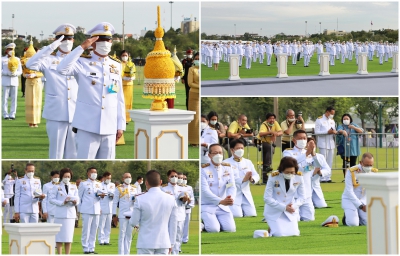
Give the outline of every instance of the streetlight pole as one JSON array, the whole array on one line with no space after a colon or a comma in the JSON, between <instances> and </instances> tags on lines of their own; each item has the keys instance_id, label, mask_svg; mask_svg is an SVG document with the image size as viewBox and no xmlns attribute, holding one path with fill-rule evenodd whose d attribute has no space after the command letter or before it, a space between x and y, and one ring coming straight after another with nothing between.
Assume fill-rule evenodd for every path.
<instances>
[{"instance_id":1,"label":"streetlight pole","mask_svg":"<svg viewBox=\"0 0 400 256\"><path fill-rule=\"evenodd\" d=\"M236 41L236 24L234 24L235 28L235 34L234 37Z\"/></svg>"},{"instance_id":2,"label":"streetlight pole","mask_svg":"<svg viewBox=\"0 0 400 256\"><path fill-rule=\"evenodd\" d=\"M305 21L305 27L306 25L305 33L305 37L307 37L307 21Z\"/></svg>"},{"instance_id":3,"label":"streetlight pole","mask_svg":"<svg viewBox=\"0 0 400 256\"><path fill-rule=\"evenodd\" d=\"M171 30L172 28L172 5L174 2L173 1L169 1L169 2L171 5Z\"/></svg>"},{"instance_id":4,"label":"streetlight pole","mask_svg":"<svg viewBox=\"0 0 400 256\"><path fill-rule=\"evenodd\" d=\"M321 27L321 22L319 22L320 26L320 34L322 34L322 33L321 30L322 32Z\"/></svg>"},{"instance_id":5,"label":"streetlight pole","mask_svg":"<svg viewBox=\"0 0 400 256\"><path fill-rule=\"evenodd\" d=\"M124 51L124 36L125 38L124 31L124 24L125 26L124 21L124 1L123 4L123 14L122 29L123 34L122 41L122 47Z\"/></svg>"},{"instance_id":6,"label":"streetlight pole","mask_svg":"<svg viewBox=\"0 0 400 256\"><path fill-rule=\"evenodd\" d=\"M12 14L12 42L14 42L14 14Z\"/></svg>"}]
</instances>

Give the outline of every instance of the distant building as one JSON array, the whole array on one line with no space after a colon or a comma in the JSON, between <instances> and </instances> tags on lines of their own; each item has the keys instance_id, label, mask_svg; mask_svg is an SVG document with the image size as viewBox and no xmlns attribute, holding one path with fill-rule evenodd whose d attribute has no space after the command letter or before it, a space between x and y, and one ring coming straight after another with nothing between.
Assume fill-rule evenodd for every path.
<instances>
[{"instance_id":1,"label":"distant building","mask_svg":"<svg viewBox=\"0 0 400 256\"><path fill-rule=\"evenodd\" d=\"M334 30L330 30L324 29L323 34L326 35L330 35L343 36L349 34L350 32L343 31L339 30L338 31Z\"/></svg>"},{"instance_id":2,"label":"distant building","mask_svg":"<svg viewBox=\"0 0 400 256\"><path fill-rule=\"evenodd\" d=\"M184 19L181 23L181 32L184 34L186 34L194 32L199 30L199 23L196 19L196 16L193 21L192 18L184 18Z\"/></svg>"},{"instance_id":3,"label":"distant building","mask_svg":"<svg viewBox=\"0 0 400 256\"><path fill-rule=\"evenodd\" d=\"M2 39L12 39L13 34L14 36L16 35L16 31L12 29L2 29Z\"/></svg>"},{"instance_id":4,"label":"distant building","mask_svg":"<svg viewBox=\"0 0 400 256\"><path fill-rule=\"evenodd\" d=\"M86 34L86 29L82 27L78 26L76 29L76 32L80 32L84 34Z\"/></svg>"}]
</instances>

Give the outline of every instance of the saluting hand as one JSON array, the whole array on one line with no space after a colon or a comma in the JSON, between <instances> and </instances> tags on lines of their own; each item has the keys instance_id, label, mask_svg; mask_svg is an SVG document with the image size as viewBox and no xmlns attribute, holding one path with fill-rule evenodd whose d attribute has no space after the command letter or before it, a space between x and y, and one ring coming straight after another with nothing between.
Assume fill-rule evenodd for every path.
<instances>
[{"instance_id":1,"label":"saluting hand","mask_svg":"<svg viewBox=\"0 0 400 256\"><path fill-rule=\"evenodd\" d=\"M60 38L59 38L56 40L51 44L51 48L54 50L58 48L61 44L62 41L64 37L64 35L61 35Z\"/></svg>"},{"instance_id":2,"label":"saluting hand","mask_svg":"<svg viewBox=\"0 0 400 256\"><path fill-rule=\"evenodd\" d=\"M81 45L81 47L85 50L95 42L96 42L99 37L98 36L94 36L96 37L89 38L84 41Z\"/></svg>"}]
</instances>

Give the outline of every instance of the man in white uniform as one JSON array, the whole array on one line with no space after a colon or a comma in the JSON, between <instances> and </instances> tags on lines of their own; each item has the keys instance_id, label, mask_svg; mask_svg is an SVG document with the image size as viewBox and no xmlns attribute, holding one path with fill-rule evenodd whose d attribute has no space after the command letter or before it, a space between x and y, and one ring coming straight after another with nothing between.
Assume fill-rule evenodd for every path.
<instances>
[{"instance_id":1,"label":"man in white uniform","mask_svg":"<svg viewBox=\"0 0 400 256\"><path fill-rule=\"evenodd\" d=\"M271 63L271 59L273 52L273 47L270 40L269 39L265 47L266 49L267 67L268 65L269 67Z\"/></svg>"},{"instance_id":2,"label":"man in white uniform","mask_svg":"<svg viewBox=\"0 0 400 256\"><path fill-rule=\"evenodd\" d=\"M253 217L257 216L257 214L253 198L251 192L250 187L250 183L253 184L257 183L260 179L260 178L254 167L253 163L248 159L243 158L245 142L241 139L237 139L230 142L230 149L232 153L232 156L224 161L224 163L228 163L231 167L234 174L236 187L237 191L234 200L234 204L229 207L234 217L245 217L249 216Z\"/></svg>"},{"instance_id":3,"label":"man in white uniform","mask_svg":"<svg viewBox=\"0 0 400 256\"><path fill-rule=\"evenodd\" d=\"M138 176L136 181L134 185L136 188L137 194L141 194L142 192L141 186L143 183L143 178L142 176Z\"/></svg>"},{"instance_id":4,"label":"man in white uniform","mask_svg":"<svg viewBox=\"0 0 400 256\"><path fill-rule=\"evenodd\" d=\"M15 118L17 107L17 94L18 90L19 82L18 76L22 74L22 68L21 64L20 59L16 57L18 64L17 70L13 72L9 71L8 63L9 59L12 55L16 46L13 42L5 46L5 56L2 57L2 78L3 98L2 96L3 104L3 118L6 120L14 120ZM11 98L10 112L8 112L8 99Z\"/></svg>"},{"instance_id":5,"label":"man in white uniform","mask_svg":"<svg viewBox=\"0 0 400 256\"><path fill-rule=\"evenodd\" d=\"M222 163L223 157L223 148L218 144L212 144L209 149L209 156L212 162L202 165L201 174L201 217L204 223L205 229L208 232L218 232L222 231L231 232L236 232L236 227L234 219L229 207L234 204L234 200L236 193L236 188L234 176L231 166L226 163Z\"/></svg>"},{"instance_id":6,"label":"man in white uniform","mask_svg":"<svg viewBox=\"0 0 400 256\"><path fill-rule=\"evenodd\" d=\"M185 244L189 241L189 227L191 215L192 208L196 207L195 206L195 203L194 194L192 186L188 185L187 184L187 176L185 175L183 175L183 179L182 186L185 187L190 196L190 202L187 206L186 204L186 215L183 233L183 237L182 241L184 245Z\"/></svg>"},{"instance_id":7,"label":"man in white uniform","mask_svg":"<svg viewBox=\"0 0 400 256\"><path fill-rule=\"evenodd\" d=\"M177 221L177 207L175 197L164 192L160 188L162 181L159 172L151 170L146 173L146 179L145 184L148 192L138 195L135 200L132 216L129 222L130 226L140 227L140 231L138 235L137 244L137 254L169 254L172 250L176 239Z\"/></svg>"},{"instance_id":8,"label":"man in white uniform","mask_svg":"<svg viewBox=\"0 0 400 256\"><path fill-rule=\"evenodd\" d=\"M122 88L121 67L120 61L110 58L108 54L111 50L114 28L109 22L102 22L87 32L92 36L77 47L61 61L57 68L58 72L63 75L73 75L78 80L79 88L75 114L71 125L75 128L77 145L77 158L82 159L114 159L116 143L121 137L126 126L125 108L124 97ZM93 55L87 58L80 58L81 55L91 44L93 48Z\"/></svg>"},{"instance_id":9,"label":"man in white uniform","mask_svg":"<svg viewBox=\"0 0 400 256\"><path fill-rule=\"evenodd\" d=\"M243 66L242 65L242 61L243 59L244 49L243 51L244 45L243 47L242 42L240 39L239 42L236 46L236 54L240 55L239 56L239 67Z\"/></svg>"},{"instance_id":10,"label":"man in white uniform","mask_svg":"<svg viewBox=\"0 0 400 256\"><path fill-rule=\"evenodd\" d=\"M47 219L47 223L54 223L54 217L56 205L50 203L49 198L51 192L54 186L58 184L60 179L60 177L59 179L60 174L58 170L53 170L50 174L51 181L43 185L43 193L46 196L42 202L42 206L43 216L44 219Z\"/></svg>"},{"instance_id":11,"label":"man in white uniform","mask_svg":"<svg viewBox=\"0 0 400 256\"><path fill-rule=\"evenodd\" d=\"M9 221L8 222L11 223L13 219L14 209L14 190L16 179L18 179L17 174L15 169L13 169L13 165L12 163L12 168L6 175L3 181L4 191L3 189L4 194L4 198L8 199L5 205L3 205L4 209L4 213L3 211L4 216L3 223L7 223L7 216L8 218L9 216Z\"/></svg>"},{"instance_id":12,"label":"man in white uniform","mask_svg":"<svg viewBox=\"0 0 400 256\"><path fill-rule=\"evenodd\" d=\"M49 140L49 159L75 159L77 155L75 137L75 133L73 133L71 124L74 116L76 104L78 88L77 82L74 76L67 76L59 74L56 69L58 64L71 52L74 40L75 27L70 24L66 23L61 25L53 32L56 36L56 41L45 47L27 61L26 66L29 69L42 72L46 78L45 95L45 101L43 113L43 118L47 119L46 124L47 133ZM57 49L59 50L55 53L52 52Z\"/></svg>"},{"instance_id":13,"label":"man in white uniform","mask_svg":"<svg viewBox=\"0 0 400 256\"><path fill-rule=\"evenodd\" d=\"M115 184L110 181L112 177L111 173L107 171L103 173L103 182L101 182L101 192L106 195L100 200L101 215L100 216L98 232L98 240L100 245L111 245L110 243L111 224L112 218L112 209L113 201L115 190Z\"/></svg>"}]
</instances>

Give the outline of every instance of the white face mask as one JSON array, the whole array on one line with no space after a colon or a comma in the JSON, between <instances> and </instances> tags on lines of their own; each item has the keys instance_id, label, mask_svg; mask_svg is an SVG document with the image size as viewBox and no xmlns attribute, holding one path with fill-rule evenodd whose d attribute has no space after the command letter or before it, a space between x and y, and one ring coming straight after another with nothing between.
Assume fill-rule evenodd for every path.
<instances>
[{"instance_id":1,"label":"white face mask","mask_svg":"<svg viewBox=\"0 0 400 256\"><path fill-rule=\"evenodd\" d=\"M372 166L367 166L369 167L362 166L363 171L366 173L370 173L372 169Z\"/></svg>"},{"instance_id":2,"label":"white face mask","mask_svg":"<svg viewBox=\"0 0 400 256\"><path fill-rule=\"evenodd\" d=\"M111 179L108 179L104 180L105 185L106 184L109 184L111 181Z\"/></svg>"},{"instance_id":3,"label":"white face mask","mask_svg":"<svg viewBox=\"0 0 400 256\"><path fill-rule=\"evenodd\" d=\"M331 119L335 118L333 117L335 116L330 114L329 117Z\"/></svg>"},{"instance_id":4,"label":"white face mask","mask_svg":"<svg viewBox=\"0 0 400 256\"><path fill-rule=\"evenodd\" d=\"M107 54L111 51L112 43L104 41L100 41L102 42L96 42L96 48L95 50L98 54L103 55L109 55Z\"/></svg>"},{"instance_id":5,"label":"white face mask","mask_svg":"<svg viewBox=\"0 0 400 256\"><path fill-rule=\"evenodd\" d=\"M201 130L203 130L207 127L207 123L203 122L201 122Z\"/></svg>"},{"instance_id":6,"label":"white face mask","mask_svg":"<svg viewBox=\"0 0 400 256\"><path fill-rule=\"evenodd\" d=\"M297 119L294 118L292 119L288 119L289 122L293 122Z\"/></svg>"},{"instance_id":7,"label":"white face mask","mask_svg":"<svg viewBox=\"0 0 400 256\"><path fill-rule=\"evenodd\" d=\"M120 59L122 59L122 61L127 61L128 60L128 56L124 56Z\"/></svg>"},{"instance_id":8,"label":"white face mask","mask_svg":"<svg viewBox=\"0 0 400 256\"><path fill-rule=\"evenodd\" d=\"M33 178L34 174L34 172L29 172L27 174L26 172L26 176L30 179Z\"/></svg>"},{"instance_id":9,"label":"white face mask","mask_svg":"<svg viewBox=\"0 0 400 256\"><path fill-rule=\"evenodd\" d=\"M10 56L12 56L12 52L14 51L9 51L8 54Z\"/></svg>"},{"instance_id":10,"label":"white face mask","mask_svg":"<svg viewBox=\"0 0 400 256\"><path fill-rule=\"evenodd\" d=\"M288 179L288 180L292 179L294 175L292 174L287 174L283 173L284 179Z\"/></svg>"},{"instance_id":11,"label":"white face mask","mask_svg":"<svg viewBox=\"0 0 400 256\"><path fill-rule=\"evenodd\" d=\"M210 123L211 125L215 125L217 122L217 120L211 120Z\"/></svg>"},{"instance_id":12,"label":"white face mask","mask_svg":"<svg viewBox=\"0 0 400 256\"><path fill-rule=\"evenodd\" d=\"M183 180L183 184L186 185L187 184L187 180Z\"/></svg>"},{"instance_id":13,"label":"white face mask","mask_svg":"<svg viewBox=\"0 0 400 256\"><path fill-rule=\"evenodd\" d=\"M53 178L52 181L56 183L59 182L60 179L58 178Z\"/></svg>"},{"instance_id":14,"label":"white face mask","mask_svg":"<svg viewBox=\"0 0 400 256\"><path fill-rule=\"evenodd\" d=\"M63 178L63 182L66 184L68 184L70 180L70 178Z\"/></svg>"},{"instance_id":15,"label":"white face mask","mask_svg":"<svg viewBox=\"0 0 400 256\"><path fill-rule=\"evenodd\" d=\"M179 177L177 183L180 184L184 183L183 182L183 179L179 179Z\"/></svg>"},{"instance_id":16,"label":"white face mask","mask_svg":"<svg viewBox=\"0 0 400 256\"><path fill-rule=\"evenodd\" d=\"M141 184L139 185L143 184L143 181L142 181L138 183Z\"/></svg>"},{"instance_id":17,"label":"white face mask","mask_svg":"<svg viewBox=\"0 0 400 256\"><path fill-rule=\"evenodd\" d=\"M178 182L178 178L177 177L173 177L171 178L170 179L170 183L176 184Z\"/></svg>"},{"instance_id":18,"label":"white face mask","mask_svg":"<svg viewBox=\"0 0 400 256\"><path fill-rule=\"evenodd\" d=\"M307 140L296 140L296 147L301 148L299 149L303 149L305 148L307 144Z\"/></svg>"},{"instance_id":19,"label":"white face mask","mask_svg":"<svg viewBox=\"0 0 400 256\"><path fill-rule=\"evenodd\" d=\"M193 55L189 55L186 57L191 58L193 57Z\"/></svg>"},{"instance_id":20,"label":"white face mask","mask_svg":"<svg viewBox=\"0 0 400 256\"><path fill-rule=\"evenodd\" d=\"M124 181L127 185L131 184L131 180L133 180L131 178L128 178L124 179Z\"/></svg>"},{"instance_id":21,"label":"white face mask","mask_svg":"<svg viewBox=\"0 0 400 256\"><path fill-rule=\"evenodd\" d=\"M59 47L62 51L67 53L71 51L73 46L73 41L71 40L66 40L62 41L60 46Z\"/></svg>"},{"instance_id":22,"label":"white face mask","mask_svg":"<svg viewBox=\"0 0 400 256\"><path fill-rule=\"evenodd\" d=\"M350 124L350 120L343 120L343 124L345 125L349 125Z\"/></svg>"},{"instance_id":23,"label":"white face mask","mask_svg":"<svg viewBox=\"0 0 400 256\"><path fill-rule=\"evenodd\" d=\"M216 154L216 155L212 157L213 162L216 164L221 164L223 160L223 155L221 154Z\"/></svg>"},{"instance_id":24,"label":"white face mask","mask_svg":"<svg viewBox=\"0 0 400 256\"><path fill-rule=\"evenodd\" d=\"M243 157L244 153L244 149L239 149L235 151L234 150L234 154L238 157L240 158Z\"/></svg>"},{"instance_id":25,"label":"white face mask","mask_svg":"<svg viewBox=\"0 0 400 256\"><path fill-rule=\"evenodd\" d=\"M94 180L97 178L97 173L92 173L90 177L93 181Z\"/></svg>"}]
</instances>

